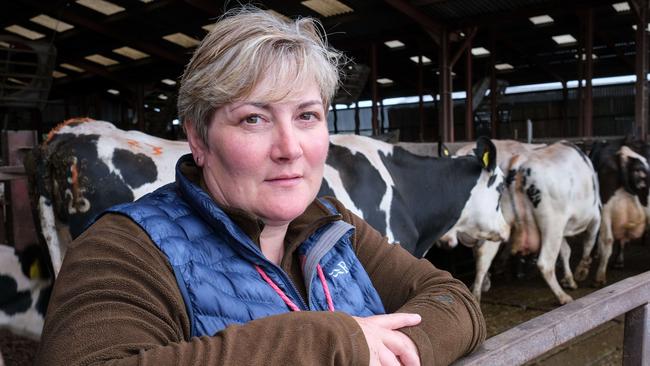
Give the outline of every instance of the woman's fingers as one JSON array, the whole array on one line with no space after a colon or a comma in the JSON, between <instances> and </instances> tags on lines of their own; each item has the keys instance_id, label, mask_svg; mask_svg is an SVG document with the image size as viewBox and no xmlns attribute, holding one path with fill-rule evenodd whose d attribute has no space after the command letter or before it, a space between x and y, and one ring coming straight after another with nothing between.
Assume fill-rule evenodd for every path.
<instances>
[{"instance_id":1,"label":"woman's fingers","mask_svg":"<svg viewBox=\"0 0 650 366\"><path fill-rule=\"evenodd\" d=\"M395 313L391 314L376 315L364 318L369 322L371 322L375 325L388 329L392 330L410 326L415 326L421 322L421 318L419 314L405 313Z\"/></svg>"},{"instance_id":2,"label":"woman's fingers","mask_svg":"<svg viewBox=\"0 0 650 366\"><path fill-rule=\"evenodd\" d=\"M420 364L419 354L417 348L412 340L408 336L397 330L391 330L383 339L383 343L390 351L393 354L398 358L402 365L407 366L419 366Z\"/></svg>"},{"instance_id":3,"label":"woman's fingers","mask_svg":"<svg viewBox=\"0 0 650 366\"><path fill-rule=\"evenodd\" d=\"M383 366L395 365L416 366L420 365L417 348L410 338L396 329L419 324L421 320L420 316L416 314L403 314L398 313L373 316L363 318L353 317L361 327L369 347L370 353L370 366L380 365Z\"/></svg>"}]
</instances>

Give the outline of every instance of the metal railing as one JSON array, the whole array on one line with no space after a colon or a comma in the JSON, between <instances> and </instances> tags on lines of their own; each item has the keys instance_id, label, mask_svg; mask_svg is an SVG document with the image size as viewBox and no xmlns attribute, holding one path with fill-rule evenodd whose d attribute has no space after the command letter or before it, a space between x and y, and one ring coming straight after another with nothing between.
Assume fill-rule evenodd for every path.
<instances>
[{"instance_id":1,"label":"metal railing","mask_svg":"<svg viewBox=\"0 0 650 366\"><path fill-rule=\"evenodd\" d=\"M650 271L649 271L613 284L551 311L486 340L483 345L473 353L455 362L452 366L519 365L532 360L550 350L587 332L608 321L625 314L623 354L623 366L650 365Z\"/></svg>"}]
</instances>

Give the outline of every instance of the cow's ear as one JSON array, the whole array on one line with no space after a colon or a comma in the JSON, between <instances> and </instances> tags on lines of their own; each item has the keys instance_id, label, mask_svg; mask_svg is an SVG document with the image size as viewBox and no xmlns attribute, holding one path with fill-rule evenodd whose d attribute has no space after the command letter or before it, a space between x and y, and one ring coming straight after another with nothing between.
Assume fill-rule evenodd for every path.
<instances>
[{"instance_id":1,"label":"cow's ear","mask_svg":"<svg viewBox=\"0 0 650 366\"><path fill-rule=\"evenodd\" d=\"M440 142L438 144L438 156L441 157L450 157L450 150L444 143Z\"/></svg>"},{"instance_id":2,"label":"cow's ear","mask_svg":"<svg viewBox=\"0 0 650 366\"><path fill-rule=\"evenodd\" d=\"M494 171L496 164L496 155L497 153L496 148L492 141L486 137L482 136L477 139L475 152L475 156L478 158L484 169L490 171Z\"/></svg>"}]
</instances>

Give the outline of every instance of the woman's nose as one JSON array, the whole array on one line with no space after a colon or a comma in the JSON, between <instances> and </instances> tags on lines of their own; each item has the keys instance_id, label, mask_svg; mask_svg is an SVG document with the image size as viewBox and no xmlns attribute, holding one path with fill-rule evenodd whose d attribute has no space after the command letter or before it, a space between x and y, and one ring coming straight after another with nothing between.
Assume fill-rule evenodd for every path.
<instances>
[{"instance_id":1,"label":"woman's nose","mask_svg":"<svg viewBox=\"0 0 650 366\"><path fill-rule=\"evenodd\" d=\"M294 127L290 122L289 124L278 126L275 134L273 146L271 153L271 158L276 161L292 161L302 156L303 152L299 135Z\"/></svg>"}]
</instances>

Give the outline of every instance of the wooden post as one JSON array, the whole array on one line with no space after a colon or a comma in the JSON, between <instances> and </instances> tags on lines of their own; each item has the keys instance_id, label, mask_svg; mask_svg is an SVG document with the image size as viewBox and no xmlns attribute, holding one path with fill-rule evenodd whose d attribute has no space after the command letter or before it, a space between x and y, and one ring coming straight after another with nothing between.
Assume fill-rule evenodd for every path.
<instances>
[{"instance_id":1,"label":"wooden post","mask_svg":"<svg viewBox=\"0 0 650 366\"><path fill-rule=\"evenodd\" d=\"M623 356L623 366L650 365L650 304L645 304L626 313L625 318Z\"/></svg>"}]
</instances>

